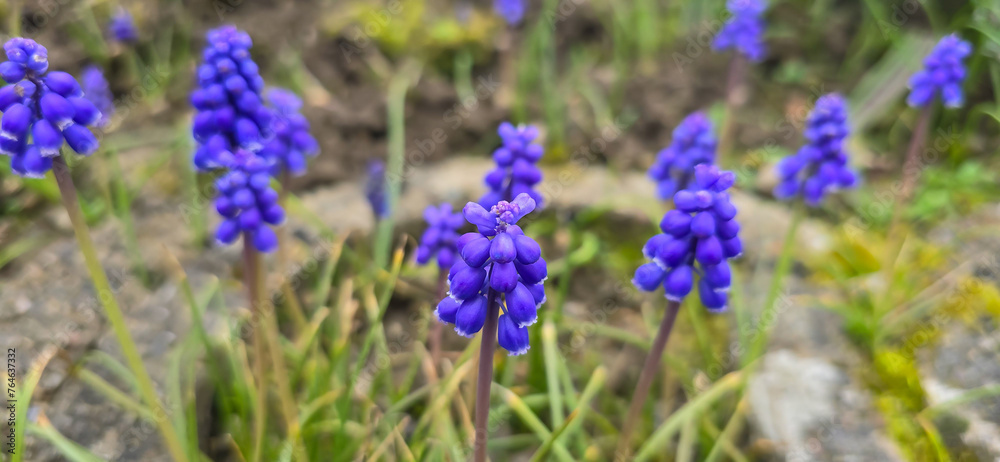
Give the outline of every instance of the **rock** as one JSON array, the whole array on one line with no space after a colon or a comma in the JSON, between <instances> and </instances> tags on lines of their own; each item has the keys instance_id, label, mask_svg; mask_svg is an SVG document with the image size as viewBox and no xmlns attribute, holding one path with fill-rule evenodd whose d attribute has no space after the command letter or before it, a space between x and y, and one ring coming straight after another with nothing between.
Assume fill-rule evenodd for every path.
<instances>
[{"instance_id":1,"label":"rock","mask_svg":"<svg viewBox=\"0 0 1000 462\"><path fill-rule=\"evenodd\" d=\"M866 393L839 368L821 357L804 356L782 349L767 354L759 371L749 381L747 394L756 431L790 461L839 460L902 460L873 424L871 405Z\"/></svg>"},{"instance_id":2,"label":"rock","mask_svg":"<svg viewBox=\"0 0 1000 462\"><path fill-rule=\"evenodd\" d=\"M986 318L976 328L960 322L952 322L945 326L940 341L918 353L921 381L930 407L938 406L941 412L935 421L942 436L951 443L963 446L980 460L1000 460L1000 397L996 393L958 404L944 404L978 389L1000 385L1000 364L997 360L997 353L1000 349L1000 331L995 320ZM948 420L953 421L957 425L944 425Z\"/></svg>"}]
</instances>

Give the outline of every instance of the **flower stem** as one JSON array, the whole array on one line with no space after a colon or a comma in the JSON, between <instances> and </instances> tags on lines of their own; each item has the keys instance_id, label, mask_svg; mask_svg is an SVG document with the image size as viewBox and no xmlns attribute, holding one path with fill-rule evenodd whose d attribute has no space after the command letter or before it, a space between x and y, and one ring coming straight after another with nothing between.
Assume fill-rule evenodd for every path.
<instances>
[{"instance_id":1,"label":"flower stem","mask_svg":"<svg viewBox=\"0 0 1000 462\"><path fill-rule=\"evenodd\" d=\"M743 364L746 365L757 359L765 350L771 333L777 322L777 312L776 303L781 291L783 280L790 271L795 237L800 224L805 214L804 206L800 203L794 209L791 223L785 235L781 251L778 257L765 302L762 309L755 333L748 353L743 359Z\"/></svg>"},{"instance_id":2,"label":"flower stem","mask_svg":"<svg viewBox=\"0 0 1000 462\"><path fill-rule=\"evenodd\" d=\"M730 63L726 92L725 113L722 126L719 134L718 155L721 165L724 161L737 160L731 158L729 151L732 149L736 110L744 104L747 98L745 84L748 61L742 54L736 53Z\"/></svg>"},{"instance_id":3,"label":"flower stem","mask_svg":"<svg viewBox=\"0 0 1000 462\"><path fill-rule=\"evenodd\" d=\"M264 437L266 426L267 402L267 391L265 357L265 340L262 334L261 318L263 314L259 311L261 298L260 296L261 274L258 269L259 263L259 254L253 247L250 236L246 234L243 236L244 246L243 252L244 262L244 278L251 310L251 330L254 336L252 340L255 354L254 363L255 374L257 375L256 398L254 420L254 437L255 447L252 461L259 462L262 457Z\"/></svg>"},{"instance_id":4,"label":"flower stem","mask_svg":"<svg viewBox=\"0 0 1000 462\"><path fill-rule=\"evenodd\" d=\"M883 276L885 287L885 291L876 308L876 316L880 316L890 310L895 265L903 246L904 239L899 228L907 205L914 191L923 169L920 159L920 154L925 144L933 112L932 106L928 105L921 110L917 123L912 135L903 167L901 192L896 196L894 205L890 210L891 216L887 234L886 252L883 265Z\"/></svg>"},{"instance_id":5,"label":"flower stem","mask_svg":"<svg viewBox=\"0 0 1000 462\"><path fill-rule=\"evenodd\" d=\"M482 333L477 383L477 388L475 414L475 462L485 462L487 457L488 419L490 408L490 392L493 379L493 359L496 346L499 312L499 305L495 302L496 294L491 287L487 295L487 315Z\"/></svg>"},{"instance_id":6,"label":"flower stem","mask_svg":"<svg viewBox=\"0 0 1000 462\"><path fill-rule=\"evenodd\" d=\"M128 330L124 316L119 306L99 260L82 212L69 168L61 154L53 160L53 170L61 195L63 204L68 214L88 271L106 316L111 324L127 363L135 376L143 399L155 417L155 422L173 459L177 461L186 461L187 457L180 440L156 394L153 382L143 364L142 359Z\"/></svg>"},{"instance_id":7,"label":"flower stem","mask_svg":"<svg viewBox=\"0 0 1000 462\"><path fill-rule=\"evenodd\" d=\"M288 272L289 254L289 234L286 226L279 226L277 230L278 243L277 258L277 265L282 277L281 286L282 295L288 310L289 316L295 326L296 332L304 332L308 323L303 309L289 280L292 275ZM287 200L289 189L290 176L287 169L283 169L280 176L281 191L279 195L279 205L283 210L287 210Z\"/></svg>"},{"instance_id":8,"label":"flower stem","mask_svg":"<svg viewBox=\"0 0 1000 462\"><path fill-rule=\"evenodd\" d=\"M920 154L926 140L933 111L932 106L928 105L921 110L916 127L913 133L903 168L903 179L902 188L898 203L900 205L906 203L910 198L923 169L923 165L920 162ZM896 212L893 216L898 216L899 208L895 207Z\"/></svg>"},{"instance_id":9,"label":"flower stem","mask_svg":"<svg viewBox=\"0 0 1000 462\"><path fill-rule=\"evenodd\" d=\"M657 374L668 340L681 305L679 301L668 301L666 312L650 350L647 356L624 421L615 456L615 460L627 460L630 452L630 437L639 418L653 381Z\"/></svg>"}]
</instances>

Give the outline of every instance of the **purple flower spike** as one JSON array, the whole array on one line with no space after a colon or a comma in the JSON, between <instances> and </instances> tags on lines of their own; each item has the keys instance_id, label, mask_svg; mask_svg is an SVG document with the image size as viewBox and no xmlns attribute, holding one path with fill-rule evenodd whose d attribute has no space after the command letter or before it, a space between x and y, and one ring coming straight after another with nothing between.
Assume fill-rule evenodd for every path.
<instances>
[{"instance_id":1,"label":"purple flower spike","mask_svg":"<svg viewBox=\"0 0 1000 462\"><path fill-rule=\"evenodd\" d=\"M659 152L654 163L650 168L648 174L657 184L657 194L660 199L666 200L673 197L677 191L687 189L694 182L694 166L702 164L712 164L715 160L717 143L711 122L702 112L695 112L687 117L675 128L670 145Z\"/></svg>"},{"instance_id":2,"label":"purple flower spike","mask_svg":"<svg viewBox=\"0 0 1000 462\"><path fill-rule=\"evenodd\" d=\"M259 154L274 161L276 177L283 169L296 177L305 173L306 167L306 158L316 156L319 152L319 146L316 140L310 133L310 125L307 119L299 113L303 101L291 91L278 88L267 91L265 96L274 114L271 126L273 136Z\"/></svg>"},{"instance_id":3,"label":"purple flower spike","mask_svg":"<svg viewBox=\"0 0 1000 462\"><path fill-rule=\"evenodd\" d=\"M854 188L858 182L857 175L848 164L849 156L843 145L850 132L846 102L839 94L828 94L819 98L807 119L804 134L808 142L796 153L780 161L777 166L779 182L774 191L775 196L781 199L789 199L800 196L804 197L806 203L811 206L818 206L827 193L844 188Z\"/></svg>"},{"instance_id":4,"label":"purple flower spike","mask_svg":"<svg viewBox=\"0 0 1000 462\"><path fill-rule=\"evenodd\" d=\"M386 167L384 163L378 160L373 160L369 162L367 169L367 181L365 187L365 194L368 201L371 206L376 218L381 219L387 218L390 212L387 193L386 172Z\"/></svg>"},{"instance_id":5,"label":"purple flower spike","mask_svg":"<svg viewBox=\"0 0 1000 462\"><path fill-rule=\"evenodd\" d=\"M529 194L523 192L510 202L501 200L488 210L478 203L470 202L463 209L464 219L477 227L477 232L466 234L454 240L459 257L449 271L449 298L439 303L436 313L441 321L454 324L457 332L464 336L472 336L481 329L486 315L487 299L492 293L503 310L499 322L498 343L512 355L524 354L529 348L527 327L538 320L537 310L545 300L543 281L547 275L546 262L541 258L539 245L524 233L515 223L536 208L536 204ZM451 213L450 207L442 206L439 210L431 206L425 214L432 226L425 235L440 236L449 232L452 236L460 223L452 223L456 215ZM430 251L418 250L418 258L430 259ZM432 220L447 221L447 230L442 226L434 227ZM426 247L422 239L421 248Z\"/></svg>"},{"instance_id":6,"label":"purple flower spike","mask_svg":"<svg viewBox=\"0 0 1000 462\"><path fill-rule=\"evenodd\" d=\"M256 153L270 140L272 125L272 111L262 104L261 93L265 84L250 54L252 42L248 35L233 26L224 26L207 32L207 43L203 53L203 61L197 70L197 85L191 96L191 102L196 110L193 126L193 133L197 146L194 156L194 166L200 171L208 171L225 166L233 152L240 148Z\"/></svg>"},{"instance_id":7,"label":"purple flower spike","mask_svg":"<svg viewBox=\"0 0 1000 462\"><path fill-rule=\"evenodd\" d=\"M913 107L924 107L931 104L939 95L947 107L960 107L964 101L964 96L962 88L967 72L963 62L971 53L972 49L970 43L961 39L955 33L942 38L931 52L924 60L924 68L912 76L909 83L911 91L906 102Z\"/></svg>"},{"instance_id":8,"label":"purple flower spike","mask_svg":"<svg viewBox=\"0 0 1000 462\"><path fill-rule=\"evenodd\" d=\"M525 14L527 5L525 0L494 0L494 11L498 14L511 26L516 26L522 21Z\"/></svg>"},{"instance_id":9,"label":"purple flower spike","mask_svg":"<svg viewBox=\"0 0 1000 462\"><path fill-rule=\"evenodd\" d=\"M735 180L735 175L712 165L701 164L694 167L695 180L690 188L676 193L674 200L678 208L667 213L661 222L662 234L654 235L644 246L643 253L651 262L640 266L635 273L633 284L642 291L654 291L662 285L669 300L680 301L693 290L697 278L699 296L704 306L711 311L723 311L726 306L726 292L730 285L731 275L728 260L739 256L742 246L738 235L739 226L735 220L736 211L727 192Z\"/></svg>"},{"instance_id":10,"label":"purple flower spike","mask_svg":"<svg viewBox=\"0 0 1000 462\"><path fill-rule=\"evenodd\" d=\"M533 142L538 136L537 128L530 125L515 126L508 122L503 122L497 130L503 143L493 154L497 167L486 175L485 182L490 191L480 199L479 203L484 207L489 208L501 201L511 202L522 193L527 194L538 206L542 206L542 195L534 188L542 180L542 172L536 165L544 153L542 146Z\"/></svg>"},{"instance_id":11,"label":"purple flower spike","mask_svg":"<svg viewBox=\"0 0 1000 462\"><path fill-rule=\"evenodd\" d=\"M459 237L458 230L466 223L461 213L452 211L452 205L445 203L438 206L428 206L423 213L428 227L422 236L417 251L417 264L426 265L436 255L439 268L444 269L452 268L458 253L457 244Z\"/></svg>"},{"instance_id":12,"label":"purple flower spike","mask_svg":"<svg viewBox=\"0 0 1000 462\"><path fill-rule=\"evenodd\" d=\"M216 233L216 239L222 244L230 244L236 241L242 233L245 238L250 238L253 245L258 251L266 253L273 251L277 246L277 238L271 227L283 224L285 217L284 211L278 203L278 195L270 186L270 163L253 153L240 149L235 153L229 165L229 171L217 179L215 184L220 194L215 201L216 210L224 218Z\"/></svg>"},{"instance_id":13,"label":"purple flower spike","mask_svg":"<svg viewBox=\"0 0 1000 462\"><path fill-rule=\"evenodd\" d=\"M136 27L132 15L125 9L120 7L112 17L108 27L110 34L113 39L123 43L130 44L134 43L138 41L138 31Z\"/></svg>"},{"instance_id":14,"label":"purple flower spike","mask_svg":"<svg viewBox=\"0 0 1000 462\"><path fill-rule=\"evenodd\" d=\"M766 47L763 41L763 36L765 25L762 17L767 6L765 0L728 0L727 9L733 15L723 26L713 41L712 46L714 51L723 51L729 49L733 49L744 55L750 60L756 62L762 60L766 52Z\"/></svg>"},{"instance_id":15,"label":"purple flower spike","mask_svg":"<svg viewBox=\"0 0 1000 462\"><path fill-rule=\"evenodd\" d=\"M43 177L52 167L52 158L58 156L64 143L73 151L82 155L88 155L97 150L99 144L97 139L88 127L95 125L101 117L101 111L87 99L79 83L68 73L57 71L48 72L47 50L33 40L24 38L12 38L3 45L7 60L0 64L0 75L7 83L0 91L0 153L11 157L12 172L20 176L38 178Z\"/></svg>"},{"instance_id":16,"label":"purple flower spike","mask_svg":"<svg viewBox=\"0 0 1000 462\"><path fill-rule=\"evenodd\" d=\"M99 67L95 66L88 66L83 71L81 78L83 91L86 99L90 101L100 112L100 116L96 123L97 127L106 127L114 113L113 95L103 73Z\"/></svg>"}]
</instances>

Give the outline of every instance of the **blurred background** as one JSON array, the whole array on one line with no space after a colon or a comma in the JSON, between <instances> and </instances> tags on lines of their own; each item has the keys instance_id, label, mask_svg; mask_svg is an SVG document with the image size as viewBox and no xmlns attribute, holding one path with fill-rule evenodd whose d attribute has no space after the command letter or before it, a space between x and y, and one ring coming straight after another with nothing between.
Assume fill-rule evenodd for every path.
<instances>
[{"instance_id":1,"label":"blurred background","mask_svg":"<svg viewBox=\"0 0 1000 462\"><path fill-rule=\"evenodd\" d=\"M206 30L232 23L254 38L252 53L267 83L298 92L322 150L303 176L292 179L288 229L294 241L285 275L303 281L296 291L304 306L331 309L349 351L378 319L367 295L383 306L385 366L377 361L350 364L371 375L371 402L335 416L360 426L321 427L309 436L330 439L348 460L405 460L399 441L378 450L398 427L406 438L463 440L460 409L449 413L454 436L411 434L413 423L377 419L400 411L417 422L428 408L419 396L394 407L429 381L413 361L434 305L434 270L404 263L390 291L368 261L377 224L363 193L369 162L402 157L402 193L394 215L393 243L423 232L423 208L448 200L457 207L482 195L501 121L535 124L542 132L545 208L527 227L550 262L548 305L556 332L551 356L538 344L527 357L498 359L497 382L524 400L494 403L493 460L528 460L539 447L538 427L516 409L519 401L548 431L559 426L549 414L553 385L570 404L598 370L607 375L587 417L564 441L576 460L608 460L646 349L663 312L663 297L639 293L629 281L668 204L658 200L645 172L682 118L698 109L723 126L732 54L712 52L710 42L728 17L723 0L535 0L518 24L508 24L489 1L8 0L0 6L4 36L29 36L48 48L51 65L79 77L88 64L103 68L114 96L115 114L100 134L102 148L92 161L73 163L73 173L103 261L152 374L197 447L211 460L238 460L246 423L222 416L206 350L193 337L191 314L177 274L178 261L204 310L206 329L222 344L236 338L245 313L238 248L221 246L208 239L215 224L205 179L193 173L190 93ZM710 316L694 300L682 310L639 434L650 435L680 406L743 369L742 346L773 322L767 357L738 390L698 408L683 420L658 460L890 460L1000 460L1000 317L997 152L1000 131L1000 4L994 0L807 1L770 0L766 17L767 56L747 68L744 99L731 113L731 137L721 166L738 174L735 197L746 252L737 265L730 314ZM129 403L129 378L121 373L117 346L99 311L53 179L17 179L3 157L0 168L0 345L17 347L24 368L45 358L29 414L28 461L87 460L80 448L102 460L167 460L154 429ZM793 208L772 198L775 162L801 147L804 122L817 97L832 91L847 97L853 131L848 148L863 185L810 211L794 243L793 267L778 297L778 320L758 317ZM939 38L953 32L973 43L963 108L935 110L916 193L905 205L896 203L904 155L919 114L906 106L907 81ZM901 215L908 236L893 270L884 265L891 211ZM107 25L123 9L133 17L140 36L131 44L110 39ZM457 355L470 343L446 329L445 346ZM472 375L450 392L471 401ZM425 452L426 460L462 460L460 455ZM878 312L875 300L885 296L892 310ZM271 460L283 457L279 438ZM313 381L305 367L301 383Z\"/></svg>"}]
</instances>

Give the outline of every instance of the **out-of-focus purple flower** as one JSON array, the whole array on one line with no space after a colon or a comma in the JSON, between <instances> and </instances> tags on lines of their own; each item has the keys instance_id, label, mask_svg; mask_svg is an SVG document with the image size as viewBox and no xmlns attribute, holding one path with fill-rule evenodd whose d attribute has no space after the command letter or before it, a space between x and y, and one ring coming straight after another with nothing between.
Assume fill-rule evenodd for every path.
<instances>
[{"instance_id":1,"label":"out-of-focus purple flower","mask_svg":"<svg viewBox=\"0 0 1000 462\"><path fill-rule=\"evenodd\" d=\"M236 241L242 234L259 252L272 252L278 245L277 236L270 226L276 226L284 223L285 215L278 201L278 194L271 187L270 163L256 154L239 148L232 156L227 172L215 181L220 195L215 199L216 210L224 218L216 232L216 239L222 244L230 244Z\"/></svg>"},{"instance_id":2,"label":"out-of-focus purple flower","mask_svg":"<svg viewBox=\"0 0 1000 462\"><path fill-rule=\"evenodd\" d=\"M376 218L381 219L385 218L390 214L387 191L386 166L382 161L377 160L373 160L368 163L367 172L367 179L365 187L365 194Z\"/></svg>"},{"instance_id":3,"label":"out-of-focus purple flower","mask_svg":"<svg viewBox=\"0 0 1000 462\"><path fill-rule=\"evenodd\" d=\"M97 150L99 144L97 139L88 127L95 125L102 115L96 106L84 97L84 92L74 77L67 73L58 71L48 72L47 50L33 40L24 38L12 38L3 45L7 60L0 64L0 77L8 84L0 89L0 110L3 114L0 120L0 153L11 157L11 166L14 173L20 176L39 178L51 169L53 158L59 156L64 142L75 152L86 156Z\"/></svg>"},{"instance_id":4,"label":"out-of-focus purple flower","mask_svg":"<svg viewBox=\"0 0 1000 462\"><path fill-rule=\"evenodd\" d=\"M732 16L722 27L712 44L713 50L718 51L733 49L744 55L750 60L756 62L762 60L766 52L766 47L763 41L763 36L765 25L762 17L767 6L765 0L728 0L727 7Z\"/></svg>"},{"instance_id":5,"label":"out-of-focus purple flower","mask_svg":"<svg viewBox=\"0 0 1000 462\"><path fill-rule=\"evenodd\" d=\"M466 220L477 227L478 232L464 234L457 241L457 249L460 257L451 268L448 276L449 296L440 302L435 312L440 321L455 325L456 332L469 338L482 329L487 315L488 297L492 294L503 309L498 328L498 343L512 355L524 354L529 348L527 327L537 321L537 309L545 302L544 281L547 277L547 266L537 243L523 232L515 223L535 208L535 202L527 193L522 193L511 202L501 201L488 210L478 203L469 202L462 211Z\"/></svg>"},{"instance_id":6,"label":"out-of-focus purple flower","mask_svg":"<svg viewBox=\"0 0 1000 462\"><path fill-rule=\"evenodd\" d=\"M511 201L520 194L527 193L540 208L543 204L542 195L533 187L542 180L542 171L535 165L544 153L542 146L533 142L538 136L538 129L531 125L521 125L516 127L508 122L503 122L498 130L503 144L493 152L493 157L497 167L486 174L485 181L490 190L479 201L482 206L489 208L501 201Z\"/></svg>"},{"instance_id":7,"label":"out-of-focus purple flower","mask_svg":"<svg viewBox=\"0 0 1000 462\"><path fill-rule=\"evenodd\" d=\"M103 73L99 67L91 65L86 67L83 71L81 77L81 82L85 97L96 106L101 113L101 116L97 123L97 127L105 127L110 121L115 111L113 100L113 95Z\"/></svg>"},{"instance_id":8,"label":"out-of-focus purple flower","mask_svg":"<svg viewBox=\"0 0 1000 462\"><path fill-rule=\"evenodd\" d=\"M317 140L310 134L310 125L308 121L299 111L302 105L301 99L289 90L278 88L267 90L265 97L273 110L274 116L272 120L271 129L273 136L259 153L263 157L271 159L274 164L274 174L278 175L283 168L291 174L297 176L306 172L306 158L316 156L320 150Z\"/></svg>"},{"instance_id":9,"label":"out-of-focus purple flower","mask_svg":"<svg viewBox=\"0 0 1000 462\"><path fill-rule=\"evenodd\" d=\"M250 56L252 41L249 35L228 24L207 33L207 43L203 53L203 63L197 68L197 86L191 96L191 101L196 110L193 126L193 133L197 146L194 156L194 165L200 171L207 171L229 165L234 151L241 148L254 152L259 151L271 136L272 112L262 103L261 94L265 84L257 65Z\"/></svg>"},{"instance_id":10,"label":"out-of-focus purple flower","mask_svg":"<svg viewBox=\"0 0 1000 462\"><path fill-rule=\"evenodd\" d=\"M503 18L509 25L514 26L518 25L523 20L527 6L525 0L494 0L494 11Z\"/></svg>"},{"instance_id":11,"label":"out-of-focus purple flower","mask_svg":"<svg viewBox=\"0 0 1000 462\"><path fill-rule=\"evenodd\" d=\"M807 119L804 133L807 143L798 152L783 159L777 166L778 175L780 180L774 191L775 196L781 199L787 199L802 195L806 203L812 206L817 206L827 193L843 188L854 188L858 181L857 175L848 164L849 157L844 147L844 143L850 132L846 102L839 94L828 94L819 98Z\"/></svg>"},{"instance_id":12,"label":"out-of-focus purple flower","mask_svg":"<svg viewBox=\"0 0 1000 462\"><path fill-rule=\"evenodd\" d=\"M657 184L657 193L659 198L665 200L671 198L679 190L687 189L694 179L694 166L702 164L712 164L715 160L717 143L711 122L702 112L695 112L687 117L675 128L670 145L659 152L654 163L650 168L648 174Z\"/></svg>"},{"instance_id":13,"label":"out-of-focus purple flower","mask_svg":"<svg viewBox=\"0 0 1000 462\"><path fill-rule=\"evenodd\" d=\"M108 26L111 37L116 40L123 43L130 44L134 43L138 41L138 31L136 27L132 16L125 8L119 7L111 18L110 22Z\"/></svg>"},{"instance_id":14,"label":"out-of-focus purple flower","mask_svg":"<svg viewBox=\"0 0 1000 462\"><path fill-rule=\"evenodd\" d=\"M906 102L913 107L924 107L932 103L939 94L946 107L960 107L964 101L964 96L962 88L967 73L963 62L971 53L972 49L970 43L963 40L955 34L951 34L942 38L931 52L924 60L924 68L913 75L909 81L911 90Z\"/></svg>"},{"instance_id":15,"label":"out-of-focus purple flower","mask_svg":"<svg viewBox=\"0 0 1000 462\"><path fill-rule=\"evenodd\" d=\"M457 252L458 231L466 222L461 212L453 212L451 204L445 202L439 206L428 206L423 213L428 226L421 238L416 253L417 264L425 265L436 255L439 268L444 269L449 269L453 266Z\"/></svg>"},{"instance_id":16,"label":"out-of-focus purple flower","mask_svg":"<svg viewBox=\"0 0 1000 462\"><path fill-rule=\"evenodd\" d=\"M712 312L723 311L726 307L731 278L728 260L742 254L742 244L739 237L739 225L735 219L737 211L726 191L734 184L735 176L732 172L720 171L717 166L701 164L695 167L695 183L691 189L678 191L674 198L676 209L666 213L660 224L663 233L650 238L643 248L643 253L652 262L639 266L632 281L642 291L653 291L662 285L669 300L680 301L690 293L698 276L698 292L703 305Z\"/></svg>"}]
</instances>

